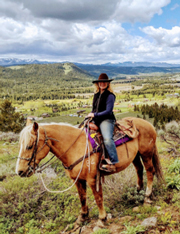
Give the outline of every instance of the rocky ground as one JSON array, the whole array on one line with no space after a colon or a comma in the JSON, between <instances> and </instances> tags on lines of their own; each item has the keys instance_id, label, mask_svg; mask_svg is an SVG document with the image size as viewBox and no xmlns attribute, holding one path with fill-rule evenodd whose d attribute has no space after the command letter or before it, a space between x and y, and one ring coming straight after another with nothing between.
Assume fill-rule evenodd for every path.
<instances>
[{"instance_id":1,"label":"rocky ground","mask_svg":"<svg viewBox=\"0 0 180 234\"><path fill-rule=\"evenodd\" d=\"M140 207L135 207L132 209L132 213L136 212L136 215L120 217L113 218L112 214L107 214L107 220L104 224L101 220L95 220L91 219L82 226L75 224L72 230L68 231L68 227L61 233L76 234L91 234L95 233L102 234L118 234L122 233L129 234L137 233L154 234L162 233L166 234L171 233L176 234L180 233L180 225L179 227L180 219L180 209L170 205L165 208L159 206L155 206L156 210L157 210L155 214L151 215L147 218L143 219L139 219L138 216L140 216L139 211ZM152 206L151 204L147 206Z\"/></svg>"}]
</instances>

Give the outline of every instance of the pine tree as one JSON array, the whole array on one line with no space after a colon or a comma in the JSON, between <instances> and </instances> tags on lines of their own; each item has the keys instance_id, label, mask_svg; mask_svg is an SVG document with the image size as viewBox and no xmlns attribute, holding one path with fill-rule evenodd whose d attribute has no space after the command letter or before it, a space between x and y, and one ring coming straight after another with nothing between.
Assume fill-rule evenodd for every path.
<instances>
[{"instance_id":1,"label":"pine tree","mask_svg":"<svg viewBox=\"0 0 180 234\"><path fill-rule=\"evenodd\" d=\"M15 108L13 107L11 102L6 99L5 101L1 103L0 108L0 131L6 132L11 131L17 133L21 131L24 125L24 117L19 114L20 113L15 112Z\"/></svg>"}]
</instances>

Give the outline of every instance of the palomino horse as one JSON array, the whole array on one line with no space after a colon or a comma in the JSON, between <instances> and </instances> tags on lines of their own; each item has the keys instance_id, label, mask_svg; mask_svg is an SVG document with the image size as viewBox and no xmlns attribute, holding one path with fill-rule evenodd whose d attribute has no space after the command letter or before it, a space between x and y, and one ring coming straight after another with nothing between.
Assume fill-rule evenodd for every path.
<instances>
[{"instance_id":1,"label":"palomino horse","mask_svg":"<svg viewBox=\"0 0 180 234\"><path fill-rule=\"evenodd\" d=\"M58 124L54 123L48 124L42 124L38 125L36 122L27 126L22 131L20 137L20 150L15 172L20 176L31 176L39 163L51 151L56 157L60 159L65 166L71 165L84 155L86 146L86 133L79 128L66 124ZM146 201L150 200L152 192L153 177L155 173L159 179L163 178L156 145L156 132L153 126L148 122L142 119L129 117L124 119L132 120L139 132L138 137L133 139L125 144L117 147L117 151L119 158L119 162L116 166L116 172L109 173L105 172L107 175L122 171L132 163L133 163L136 169L138 178L137 185L138 190L142 189L143 185L143 168L142 161L144 165L147 173L147 186L145 196ZM79 220L84 221L88 214L88 207L86 203L86 182L91 187L99 210L99 219L104 220L106 219L106 214L103 203L103 197L101 179L99 182L99 189L97 192L96 185L97 170L100 157L99 153L93 153L90 157L90 171L88 170L89 166L89 157L80 162L70 170L65 169L71 179L76 180L76 179L81 169L79 177L76 184L82 206ZM92 146L89 144L90 150Z\"/></svg>"}]
</instances>

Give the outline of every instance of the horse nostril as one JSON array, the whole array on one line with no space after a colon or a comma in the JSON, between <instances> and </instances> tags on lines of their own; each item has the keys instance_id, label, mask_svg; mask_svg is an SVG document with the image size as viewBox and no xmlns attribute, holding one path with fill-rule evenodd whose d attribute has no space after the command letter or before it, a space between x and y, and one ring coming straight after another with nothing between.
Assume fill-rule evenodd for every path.
<instances>
[{"instance_id":1,"label":"horse nostril","mask_svg":"<svg viewBox=\"0 0 180 234\"><path fill-rule=\"evenodd\" d=\"M18 171L18 175L21 176L23 175L23 171Z\"/></svg>"}]
</instances>

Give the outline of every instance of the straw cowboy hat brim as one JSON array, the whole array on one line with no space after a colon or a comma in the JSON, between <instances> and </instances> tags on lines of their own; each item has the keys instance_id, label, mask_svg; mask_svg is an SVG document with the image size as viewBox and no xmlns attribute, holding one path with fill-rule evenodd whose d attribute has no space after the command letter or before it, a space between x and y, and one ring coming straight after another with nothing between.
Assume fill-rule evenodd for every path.
<instances>
[{"instance_id":1,"label":"straw cowboy hat brim","mask_svg":"<svg viewBox=\"0 0 180 234\"><path fill-rule=\"evenodd\" d=\"M109 79L106 73L101 73L98 79L99 80L95 80L91 82L93 83L104 82L110 82L114 80L115 79Z\"/></svg>"}]
</instances>

